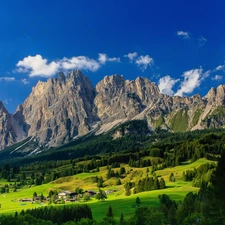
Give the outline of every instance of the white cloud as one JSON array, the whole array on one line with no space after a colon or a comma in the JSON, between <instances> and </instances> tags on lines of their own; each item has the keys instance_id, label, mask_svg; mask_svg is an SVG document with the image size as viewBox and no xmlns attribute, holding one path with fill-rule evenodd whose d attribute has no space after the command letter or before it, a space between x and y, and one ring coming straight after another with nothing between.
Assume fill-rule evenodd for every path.
<instances>
[{"instance_id":1,"label":"white cloud","mask_svg":"<svg viewBox=\"0 0 225 225\"><path fill-rule=\"evenodd\" d=\"M132 52L134 53L129 53L126 55L123 56L128 58L129 58L129 59L131 62L138 56L137 52Z\"/></svg>"},{"instance_id":2,"label":"white cloud","mask_svg":"<svg viewBox=\"0 0 225 225\"><path fill-rule=\"evenodd\" d=\"M42 56L37 54L36 56L30 56L26 57L22 60L17 63L16 65L18 68L18 72L28 72L29 70L29 76L32 77L37 76L50 77L54 75L58 70L59 68L59 64L56 62L52 61L52 62L48 64L47 61L47 59L43 59Z\"/></svg>"},{"instance_id":3,"label":"white cloud","mask_svg":"<svg viewBox=\"0 0 225 225\"><path fill-rule=\"evenodd\" d=\"M208 71L204 73L203 72L202 68L198 69L195 69L184 72L182 76L184 77L184 79L181 83L180 88L176 93L175 95L183 96L184 94L188 94L192 93L195 88L199 87L201 83L205 78L209 76L210 71Z\"/></svg>"},{"instance_id":4,"label":"white cloud","mask_svg":"<svg viewBox=\"0 0 225 225\"><path fill-rule=\"evenodd\" d=\"M201 36L198 40L199 42L199 46L204 46L206 44L207 40L207 39L202 36L202 38Z\"/></svg>"},{"instance_id":5,"label":"white cloud","mask_svg":"<svg viewBox=\"0 0 225 225\"><path fill-rule=\"evenodd\" d=\"M28 82L27 79L23 78L25 79L21 79L21 82L24 84L29 84L29 80Z\"/></svg>"},{"instance_id":6,"label":"white cloud","mask_svg":"<svg viewBox=\"0 0 225 225\"><path fill-rule=\"evenodd\" d=\"M225 69L225 65L220 65L216 67L215 71L225 70L223 69Z\"/></svg>"},{"instance_id":7,"label":"white cloud","mask_svg":"<svg viewBox=\"0 0 225 225\"><path fill-rule=\"evenodd\" d=\"M212 77L212 80L216 80L217 81L222 80L223 77L220 75L214 75L216 76Z\"/></svg>"},{"instance_id":8,"label":"white cloud","mask_svg":"<svg viewBox=\"0 0 225 225\"><path fill-rule=\"evenodd\" d=\"M15 81L15 77L0 77L0 81L10 81L8 82L12 81Z\"/></svg>"},{"instance_id":9,"label":"white cloud","mask_svg":"<svg viewBox=\"0 0 225 225\"><path fill-rule=\"evenodd\" d=\"M102 53L99 53L99 57L98 60L101 64L105 64L107 60L107 55Z\"/></svg>"},{"instance_id":10,"label":"white cloud","mask_svg":"<svg viewBox=\"0 0 225 225\"><path fill-rule=\"evenodd\" d=\"M172 96L170 95L174 95L174 91L172 89L175 84L180 80L178 79L172 79L168 74L167 76L160 78L158 85L159 88L161 93L166 94Z\"/></svg>"},{"instance_id":11,"label":"white cloud","mask_svg":"<svg viewBox=\"0 0 225 225\"><path fill-rule=\"evenodd\" d=\"M77 69L82 70L86 70L93 71L93 72L99 69L100 67L99 63L96 60L88 58L89 57L83 56L76 56L78 57L73 57L69 59L65 57L61 60L58 62L59 66L60 69L65 70Z\"/></svg>"},{"instance_id":12,"label":"white cloud","mask_svg":"<svg viewBox=\"0 0 225 225\"><path fill-rule=\"evenodd\" d=\"M189 39L190 37L188 32L180 31L178 31L177 34L177 36L179 36L185 39Z\"/></svg>"},{"instance_id":13,"label":"white cloud","mask_svg":"<svg viewBox=\"0 0 225 225\"><path fill-rule=\"evenodd\" d=\"M114 62L120 62L120 58L118 57L111 57L113 58L108 58L107 61Z\"/></svg>"},{"instance_id":14,"label":"white cloud","mask_svg":"<svg viewBox=\"0 0 225 225\"><path fill-rule=\"evenodd\" d=\"M101 53L99 53L98 61L102 64L104 65L107 61L114 62L115 61L116 62L120 62L120 58L113 57L111 58L108 57L107 54Z\"/></svg>"},{"instance_id":15,"label":"white cloud","mask_svg":"<svg viewBox=\"0 0 225 225\"><path fill-rule=\"evenodd\" d=\"M134 53L129 53L126 55L123 56L126 57L130 60L131 64L133 62L138 65L138 66L142 71L146 70L148 66L150 66L154 64L154 62L153 58L152 58L148 55L140 55L139 57L137 52L132 52Z\"/></svg>"},{"instance_id":16,"label":"white cloud","mask_svg":"<svg viewBox=\"0 0 225 225\"><path fill-rule=\"evenodd\" d=\"M29 73L29 69L24 67L20 67L12 71L15 73L17 72L22 73Z\"/></svg>"},{"instance_id":17,"label":"white cloud","mask_svg":"<svg viewBox=\"0 0 225 225\"><path fill-rule=\"evenodd\" d=\"M142 55L138 57L135 62L141 69L143 71L147 69L147 67L152 65L153 63L154 65L154 61L153 58L152 58L148 55L142 56L144 55Z\"/></svg>"},{"instance_id":18,"label":"white cloud","mask_svg":"<svg viewBox=\"0 0 225 225\"><path fill-rule=\"evenodd\" d=\"M37 54L36 56L29 56L20 61L16 64L17 67L16 72L23 73L28 73L30 77L38 76L47 77L51 77L55 75L59 70L70 70L75 69L92 71L96 71L100 68L102 64L104 64L108 61L112 62L114 61L119 62L121 58L115 58L117 57L110 58L105 54L100 53L98 61L87 57L85 56L77 56L69 58L63 57L65 58L54 61L48 63L47 59L44 59L41 55Z\"/></svg>"}]
</instances>

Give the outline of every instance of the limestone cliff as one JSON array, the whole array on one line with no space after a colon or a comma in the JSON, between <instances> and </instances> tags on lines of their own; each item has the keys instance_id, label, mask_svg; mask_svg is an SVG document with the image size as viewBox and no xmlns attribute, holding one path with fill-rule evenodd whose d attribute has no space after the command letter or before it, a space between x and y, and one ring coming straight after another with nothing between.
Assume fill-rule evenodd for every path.
<instances>
[{"instance_id":1,"label":"limestone cliff","mask_svg":"<svg viewBox=\"0 0 225 225\"><path fill-rule=\"evenodd\" d=\"M147 78L138 77L135 81L124 80L123 76L115 75L107 76L101 81L97 84L96 89L97 94L95 100L95 105L97 109L97 113L102 123L109 122L113 122L114 120L127 119L131 119L138 114L143 111L146 106L150 104L154 104L157 100L161 94L160 93L158 88L155 84L150 82Z\"/></svg>"},{"instance_id":2,"label":"limestone cliff","mask_svg":"<svg viewBox=\"0 0 225 225\"><path fill-rule=\"evenodd\" d=\"M26 125L22 118L23 117L16 117L18 116L17 114L13 115L9 114L7 110L4 106L1 100L0 102L0 149L6 146L12 145L13 144L23 139L27 136L26 131Z\"/></svg>"},{"instance_id":3,"label":"limestone cliff","mask_svg":"<svg viewBox=\"0 0 225 225\"><path fill-rule=\"evenodd\" d=\"M225 123L225 86L221 85L217 88L212 88L204 98L197 94L191 97L168 96L160 93L159 89L156 84L143 77L139 77L135 80L125 80L123 76L115 75L105 77L94 88L88 78L80 70L74 70L66 76L61 72L56 79L50 79L46 82L40 82L33 88L31 93L24 102L17 109L14 115L9 114L5 108L2 102L0 102L0 148L8 146L29 136L35 137L39 144L43 146L58 146L68 142L74 138L80 136L93 132L96 134L109 131L112 127L130 120L137 119L142 119L147 121L150 130L161 129L165 129L169 131L184 131L214 127L223 127Z\"/></svg>"},{"instance_id":4,"label":"limestone cliff","mask_svg":"<svg viewBox=\"0 0 225 225\"><path fill-rule=\"evenodd\" d=\"M56 79L50 79L46 82L39 82L33 89L31 93L21 106L18 111L23 116L26 123L30 125L30 127L27 133L28 136L37 136L41 144L52 146L60 145L67 142L77 135L83 135L87 133L91 130L91 125L96 119L95 113L93 112L94 106L95 91L89 79L79 71L76 70L69 73L67 77L61 72Z\"/></svg>"}]
</instances>

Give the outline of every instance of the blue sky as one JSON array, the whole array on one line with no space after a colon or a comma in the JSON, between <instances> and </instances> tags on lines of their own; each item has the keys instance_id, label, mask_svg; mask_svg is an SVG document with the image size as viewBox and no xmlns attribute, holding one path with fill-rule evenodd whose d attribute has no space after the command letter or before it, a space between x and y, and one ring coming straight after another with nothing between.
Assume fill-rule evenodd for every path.
<instances>
[{"instance_id":1,"label":"blue sky","mask_svg":"<svg viewBox=\"0 0 225 225\"><path fill-rule=\"evenodd\" d=\"M225 0L214 1L208 0L156 0L141 0L137 1L125 0L111 0L107 1L99 0L41 0L37 1L23 0L0 1L0 27L1 31L0 40L0 98L11 113L15 112L17 105L22 103L39 80L45 80L51 77L55 77L59 71L69 72L73 69L81 69L91 80L94 85L106 75L119 74L131 80L139 76L145 77L158 84L162 93L173 95L189 96L199 93L204 96L212 86L216 87L225 83Z\"/></svg>"}]
</instances>

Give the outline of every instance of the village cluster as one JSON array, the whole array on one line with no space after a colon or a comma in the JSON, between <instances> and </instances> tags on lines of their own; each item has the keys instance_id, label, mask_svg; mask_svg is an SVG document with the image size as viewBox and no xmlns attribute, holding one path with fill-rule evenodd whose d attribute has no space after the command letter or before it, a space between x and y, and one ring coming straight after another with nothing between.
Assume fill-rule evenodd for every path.
<instances>
[{"instance_id":1,"label":"village cluster","mask_svg":"<svg viewBox=\"0 0 225 225\"><path fill-rule=\"evenodd\" d=\"M55 191L50 191L48 196L47 197L42 194L41 195L37 195L36 192L33 194L33 198L24 198L17 200L20 202L29 202L34 203L47 202L51 203L60 204L67 202L72 202L81 201L79 200L83 199L83 201L88 201L92 198L90 197L95 197L99 200L103 200L106 199L108 194L115 192L117 192L117 190L105 190L107 191L100 190L97 192L93 190L88 190L84 191L81 190L77 191L63 191L59 193L58 193Z\"/></svg>"}]
</instances>

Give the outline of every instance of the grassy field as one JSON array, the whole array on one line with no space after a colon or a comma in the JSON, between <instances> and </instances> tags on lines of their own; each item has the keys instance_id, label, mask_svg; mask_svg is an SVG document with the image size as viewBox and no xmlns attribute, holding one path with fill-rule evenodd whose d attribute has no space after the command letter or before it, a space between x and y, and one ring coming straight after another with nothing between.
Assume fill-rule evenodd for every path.
<instances>
[{"instance_id":1,"label":"grassy field","mask_svg":"<svg viewBox=\"0 0 225 225\"><path fill-rule=\"evenodd\" d=\"M121 213L123 212L125 217L130 217L135 211L136 206L135 201L138 196L141 200L141 205L143 206L158 207L159 205L158 196L161 194L165 194L169 195L172 199L177 200L182 200L188 192L192 191L195 192L199 190L197 188L191 187L190 183L186 182L175 182L173 185L169 183L167 188L162 190L157 190L146 192L144 192L129 196L124 195L123 191L116 192L112 194L109 194L107 199L103 201L98 201L94 198L90 201L86 203L82 202L76 203L65 203L68 204L88 204L91 208L93 213L93 217L97 220L103 218L106 214L109 206L111 206L114 212L114 216L119 219ZM36 187L32 187L28 189L22 189L17 192L0 195L0 200L1 206L0 213L3 214L13 213L19 211L31 208L39 207L48 206L48 203L41 204L33 203L26 203L16 201L21 198L31 198L34 192L42 193L46 196L50 189L54 189L57 187L51 184L47 184Z\"/></svg>"},{"instance_id":2,"label":"grassy field","mask_svg":"<svg viewBox=\"0 0 225 225\"><path fill-rule=\"evenodd\" d=\"M128 218L133 215L136 209L136 205L135 202L137 197L139 197L141 201L141 206L147 206L154 207L154 208L159 206L159 202L158 197L161 194L167 194L173 199L177 201L183 199L187 193L191 191L195 192L199 190L190 186L185 186L181 187L175 186L177 187L169 187L163 190L157 190L146 192L144 192L129 196L128 197L123 195L117 196L108 196L108 199L103 202L93 202L89 205L91 208L93 213L93 217L96 219L100 219L104 216L106 215L109 206L111 206L113 210L115 219L119 219L120 218L120 214L123 213L125 218Z\"/></svg>"},{"instance_id":3,"label":"grassy field","mask_svg":"<svg viewBox=\"0 0 225 225\"><path fill-rule=\"evenodd\" d=\"M106 214L109 206L111 206L113 210L115 219L119 219L121 213L123 213L125 218L127 218L134 214L136 208L135 201L138 196L141 200L141 206L159 207L158 195L162 194L166 194L175 200L182 200L189 191L197 192L199 188L192 187L190 182L184 182L181 178L184 171L193 169L198 167L202 164L212 162L205 159L200 159L193 163L187 162L183 165L172 168L156 171L156 175L165 178L167 189L144 192L129 196L125 196L124 193L123 184L127 181L136 181L142 177L146 177L147 173L145 168L132 168L127 165L123 165L126 169L127 173L121 180L123 185L115 185L116 179L112 178L104 182L104 190L116 190L118 191L108 195L108 198L104 201L98 201L94 198L90 201L86 203L82 202L76 203L65 203L68 204L88 204L91 208L93 213L93 217L98 220L103 218ZM10 191L9 193L1 194L0 197L0 205L1 203L0 213L5 214L12 213L30 208L48 206L48 203L41 204L26 202L18 202L18 199L27 198L32 198L35 191L39 196L42 192L43 196L47 196L50 190L56 190L59 192L62 190L68 190L73 191L76 187L80 187L84 190L98 190L96 183L94 183L92 177L98 176L98 177L102 176L105 181L106 179L106 167L101 167L99 172L89 173L83 173L68 177L60 178L53 182L39 186L24 187L15 192ZM173 172L176 178L176 182L169 182L169 175ZM5 183L0 180L0 187ZM147 175L150 176L150 171ZM115 171L120 169L116 168Z\"/></svg>"}]
</instances>

